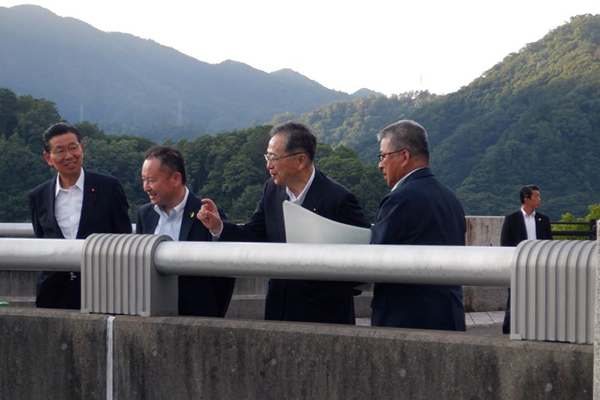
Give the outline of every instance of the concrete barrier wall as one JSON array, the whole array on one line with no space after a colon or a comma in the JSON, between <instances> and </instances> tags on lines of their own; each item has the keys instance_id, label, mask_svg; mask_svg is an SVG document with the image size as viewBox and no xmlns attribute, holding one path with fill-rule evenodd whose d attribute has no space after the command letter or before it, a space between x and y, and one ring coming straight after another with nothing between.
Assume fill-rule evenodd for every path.
<instances>
[{"instance_id":1,"label":"concrete barrier wall","mask_svg":"<svg viewBox=\"0 0 600 400\"><path fill-rule=\"evenodd\" d=\"M593 346L511 341L504 337L490 337L459 333L313 324L304 324L178 317L162 317L150 318L118 316L114 319L114 363L113 396L114 400L157 399L345 399L528 399L592 399ZM0 398L13 400L50 399L106 399L107 316L81 314L69 311L18 309L0 309Z\"/></svg>"}]
</instances>

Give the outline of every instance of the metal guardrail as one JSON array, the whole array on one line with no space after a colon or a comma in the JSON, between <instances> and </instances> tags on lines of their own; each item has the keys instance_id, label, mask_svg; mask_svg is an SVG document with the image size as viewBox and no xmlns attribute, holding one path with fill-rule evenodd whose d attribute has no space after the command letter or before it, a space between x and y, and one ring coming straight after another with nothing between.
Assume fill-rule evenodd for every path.
<instances>
[{"instance_id":1,"label":"metal guardrail","mask_svg":"<svg viewBox=\"0 0 600 400\"><path fill-rule=\"evenodd\" d=\"M187 275L253 277L381 282L486 286L508 286L510 282L510 267L515 248L502 247L418 246L357 245L321 245L307 244L212 242L163 242L156 246L154 261L157 271L164 275ZM79 271L85 241L81 240L0 238L0 269L59 271Z\"/></svg>"},{"instance_id":2,"label":"metal guardrail","mask_svg":"<svg viewBox=\"0 0 600 400\"><path fill-rule=\"evenodd\" d=\"M31 223L0 223L0 238L4 237L11 238L35 238L33 228ZM132 232L135 232L136 225L132 223Z\"/></svg>"},{"instance_id":3,"label":"metal guardrail","mask_svg":"<svg viewBox=\"0 0 600 400\"><path fill-rule=\"evenodd\" d=\"M596 304L596 271L598 267L598 245L592 241L524 241L517 247L365 245L210 242L171 242L167 236L141 235L94 234L85 240L37 239L0 239L0 270L30 270L81 271L85 278L82 287L83 311L137 315L171 315L176 313L176 275L251 277L449 285L510 286L513 293L511 300L511 338L592 343L594 336L594 311Z\"/></svg>"},{"instance_id":4,"label":"metal guardrail","mask_svg":"<svg viewBox=\"0 0 600 400\"><path fill-rule=\"evenodd\" d=\"M552 230L553 236L578 236L586 238L589 240L597 240L597 220L591 220L586 222L565 222L561 221L551 222L551 226L562 225L571 225L589 227L588 229L582 230Z\"/></svg>"}]
</instances>

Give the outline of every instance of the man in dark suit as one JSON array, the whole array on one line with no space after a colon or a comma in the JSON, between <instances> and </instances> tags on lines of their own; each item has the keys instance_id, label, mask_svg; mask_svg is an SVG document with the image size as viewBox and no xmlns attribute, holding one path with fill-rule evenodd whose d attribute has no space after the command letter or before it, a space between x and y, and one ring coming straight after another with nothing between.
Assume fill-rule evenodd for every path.
<instances>
[{"instance_id":1,"label":"man in dark suit","mask_svg":"<svg viewBox=\"0 0 600 400\"><path fill-rule=\"evenodd\" d=\"M145 205L138 210L136 229L136 233L166 235L177 241L213 241L210 233L196 218L196 213L201 207L201 201L186 186L186 176L183 157L178 150L165 146L155 146L147 151L142 169L142 178L144 191L149 195L150 203ZM218 317L225 317L232 295L236 278L188 276L179 276L178 283L178 307L180 315L188 315Z\"/></svg>"},{"instance_id":2,"label":"man in dark suit","mask_svg":"<svg viewBox=\"0 0 600 400\"><path fill-rule=\"evenodd\" d=\"M539 188L533 185L527 185L520 190L520 198L522 206L520 210L505 217L501 233L501 246L512 246L516 247L521 241L528 240L552 240L551 224L548 217L536 211L541 205L541 198ZM510 334L510 288L508 292L507 308L503 325L503 334Z\"/></svg>"},{"instance_id":3,"label":"man in dark suit","mask_svg":"<svg viewBox=\"0 0 600 400\"><path fill-rule=\"evenodd\" d=\"M85 239L93 233L131 233L132 228L128 215L128 205L125 193L117 178L83 170L82 166L84 151L84 145L76 128L65 123L51 125L43 134L43 156L48 164L57 170L57 177L40 185L29 193L29 202L34 233L37 238ZM55 308L80 309L81 295L80 273L70 272L41 272L38 278L36 298L36 306L42 308Z\"/></svg>"},{"instance_id":4,"label":"man in dark suit","mask_svg":"<svg viewBox=\"0 0 600 400\"><path fill-rule=\"evenodd\" d=\"M313 164L316 148L316 137L307 126L294 122L287 122L273 128L265 157L271 178L265 184L262 197L254 213L246 224L238 225L220 221L215 204L209 199L202 200L204 204L198 217L215 236L224 241L241 241L286 242L283 214L283 201L289 200L326 218L343 223L367 228L371 225L364 215L355 196L340 184L330 179L314 168ZM358 283L302 280L270 279L268 288L265 309L265 319L272 320L338 323L343 324L355 324L353 293L353 287Z\"/></svg>"},{"instance_id":5,"label":"man in dark suit","mask_svg":"<svg viewBox=\"0 0 600 400\"><path fill-rule=\"evenodd\" d=\"M377 135L380 142L379 165L391 192L382 199L372 231L371 244L434 245L465 245L466 222L462 207L452 191L436 179L429 168L429 152L427 134L422 126L412 121L404 120L388 126ZM462 299L462 288L458 286L375 283L372 304L372 325L377 326L466 331L465 314Z\"/></svg>"}]
</instances>

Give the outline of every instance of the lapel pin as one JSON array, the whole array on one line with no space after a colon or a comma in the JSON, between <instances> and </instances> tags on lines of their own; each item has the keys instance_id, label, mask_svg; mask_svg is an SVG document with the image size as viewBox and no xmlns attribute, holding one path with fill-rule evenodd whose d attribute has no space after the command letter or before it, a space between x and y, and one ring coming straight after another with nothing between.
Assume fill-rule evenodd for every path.
<instances>
[{"instance_id":1,"label":"lapel pin","mask_svg":"<svg viewBox=\"0 0 600 400\"><path fill-rule=\"evenodd\" d=\"M96 200L96 197L95 192L96 192L95 188L91 188L91 192L92 192L90 197L93 202L97 201Z\"/></svg>"},{"instance_id":2,"label":"lapel pin","mask_svg":"<svg viewBox=\"0 0 600 400\"><path fill-rule=\"evenodd\" d=\"M190 214L190 218L194 218L195 214L193 210Z\"/></svg>"}]
</instances>

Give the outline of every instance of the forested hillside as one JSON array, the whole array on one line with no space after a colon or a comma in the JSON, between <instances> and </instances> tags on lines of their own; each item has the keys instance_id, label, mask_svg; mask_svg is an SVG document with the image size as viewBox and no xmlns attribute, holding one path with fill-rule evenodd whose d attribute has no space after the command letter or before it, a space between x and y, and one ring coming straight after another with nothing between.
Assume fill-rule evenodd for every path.
<instances>
[{"instance_id":1,"label":"forested hillside","mask_svg":"<svg viewBox=\"0 0 600 400\"><path fill-rule=\"evenodd\" d=\"M517 53L511 54L467 86L455 93L444 96L432 96L427 93L408 93L389 98L379 97L340 102L325 106L301 117L316 129L322 141L335 145L342 143L358 151L363 160L374 163L378 147L375 133L388 124L403 118L413 119L421 123L429 132L432 149L432 165L437 175L457 192L468 214L495 215L505 214L519 207L518 191L522 185L534 183L542 188L542 210L557 219L566 210L578 215L588 214L587 205L600 202L600 180L596 177L600 168L600 16L586 15L572 18L571 22L554 30L537 42L529 44Z\"/></svg>"},{"instance_id":2,"label":"forested hillside","mask_svg":"<svg viewBox=\"0 0 600 400\"><path fill-rule=\"evenodd\" d=\"M74 18L62 18L43 8L31 4L8 8L0 7L0 87L6 87L21 95L29 95L50 99L56 103L63 117L73 122L88 120L98 123L109 132L117 134L142 134L160 141L169 137L192 138L201 133L210 133L243 128L270 121L275 114L287 112L301 114L337 100L351 99L349 94L329 89L298 73L288 69L267 73L240 62L230 61L214 64L202 62L156 42L117 32L104 32ZM368 91L360 91L357 96L372 94Z\"/></svg>"},{"instance_id":3,"label":"forested hillside","mask_svg":"<svg viewBox=\"0 0 600 400\"><path fill-rule=\"evenodd\" d=\"M180 149L185 156L189 189L200 196L212 198L225 210L232 221L244 221L251 215L262 193L262 186L268 177L263 156L267 146L270 126L264 125L245 130L222 133L215 136L203 135L193 140L182 140L171 144ZM29 219L27 194L31 189L54 176L55 172L47 166L42 156L41 134L51 124L62 120L55 104L47 100L17 95L9 89L0 89L0 180L3 184L4 190L0 200L0 222L22 222ZM149 139L136 136L107 135L96 125L89 122L84 122L76 125L82 134L85 145L84 168L113 175L119 178L123 184L130 204L130 215L134 222L137 208L149 201L143 190L140 175L144 152L155 143ZM343 146L333 149L329 144L319 143L316 160L317 167L355 193L369 218L373 219L379 202L387 188L377 168L361 163L356 152Z\"/></svg>"}]
</instances>

